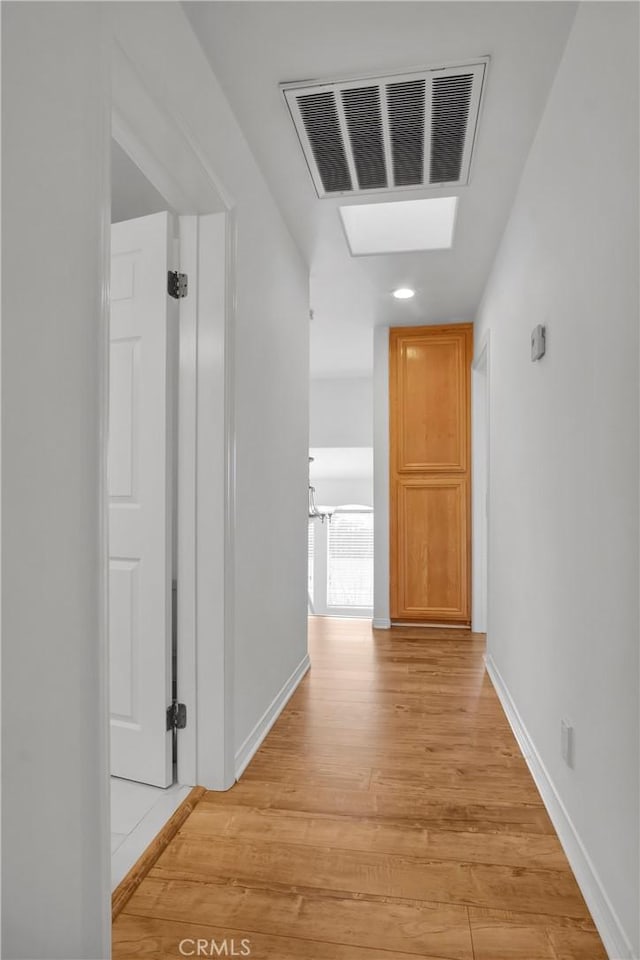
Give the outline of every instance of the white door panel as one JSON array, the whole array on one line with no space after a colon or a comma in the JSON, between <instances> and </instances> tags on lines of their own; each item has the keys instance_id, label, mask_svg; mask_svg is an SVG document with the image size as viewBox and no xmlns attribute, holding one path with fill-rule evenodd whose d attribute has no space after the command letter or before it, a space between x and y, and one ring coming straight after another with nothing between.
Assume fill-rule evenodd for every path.
<instances>
[{"instance_id":1,"label":"white door panel","mask_svg":"<svg viewBox=\"0 0 640 960\"><path fill-rule=\"evenodd\" d=\"M166 709L171 700L172 463L172 395L169 324L176 322L177 306L166 293L170 245L170 218L166 212L112 225L109 441L109 587L111 711L111 773L117 776L167 787L172 781L172 735L166 731Z\"/></svg>"}]
</instances>

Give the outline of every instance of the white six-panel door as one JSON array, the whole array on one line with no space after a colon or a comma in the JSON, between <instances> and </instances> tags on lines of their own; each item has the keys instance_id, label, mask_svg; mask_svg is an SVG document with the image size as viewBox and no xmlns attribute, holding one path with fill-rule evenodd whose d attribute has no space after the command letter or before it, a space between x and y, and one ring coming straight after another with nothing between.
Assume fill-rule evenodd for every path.
<instances>
[{"instance_id":1,"label":"white six-panel door","mask_svg":"<svg viewBox=\"0 0 640 960\"><path fill-rule=\"evenodd\" d=\"M111 774L164 787L172 782L172 736L166 729L166 710L171 701L172 464L172 397L170 346L172 339L169 325L177 323L177 304L166 294L171 242L169 214L161 213L112 225L109 444L109 601L111 740Z\"/></svg>"}]
</instances>

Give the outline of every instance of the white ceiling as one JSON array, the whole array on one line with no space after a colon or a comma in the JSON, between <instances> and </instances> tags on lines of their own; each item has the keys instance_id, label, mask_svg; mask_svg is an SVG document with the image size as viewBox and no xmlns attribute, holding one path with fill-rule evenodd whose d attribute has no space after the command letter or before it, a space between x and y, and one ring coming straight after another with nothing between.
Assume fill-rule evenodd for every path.
<instances>
[{"instance_id":1,"label":"white ceiling","mask_svg":"<svg viewBox=\"0 0 640 960\"><path fill-rule=\"evenodd\" d=\"M576 4L560 2L370 2L323 2L290 0L286 2L185 2L184 7L291 230L309 264L311 277L311 370L314 377L371 375L373 326L473 320L513 200L514 194L575 14ZM449 250L352 258L349 253L337 208L345 199L318 200L278 83L312 79L331 79L441 65L489 55L490 60L469 186L460 188L438 188L385 196L381 200L456 195L460 196L453 248ZM389 292L399 285L416 287L417 295L412 301L394 302ZM372 202L371 194L359 202Z\"/></svg>"}]
</instances>

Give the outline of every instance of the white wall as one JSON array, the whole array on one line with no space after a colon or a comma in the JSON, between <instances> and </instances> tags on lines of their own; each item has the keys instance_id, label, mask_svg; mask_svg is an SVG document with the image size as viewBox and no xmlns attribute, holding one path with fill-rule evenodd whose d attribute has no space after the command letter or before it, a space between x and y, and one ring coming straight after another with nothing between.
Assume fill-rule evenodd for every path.
<instances>
[{"instance_id":1,"label":"white wall","mask_svg":"<svg viewBox=\"0 0 640 960\"><path fill-rule=\"evenodd\" d=\"M335 378L331 379L313 379L310 383L310 430L309 443L311 447L371 447L373 442L373 390L371 378Z\"/></svg>"},{"instance_id":2,"label":"white wall","mask_svg":"<svg viewBox=\"0 0 640 960\"><path fill-rule=\"evenodd\" d=\"M106 642L101 630L103 584L100 572L104 546L100 492L104 477L103 365L107 327L101 308L101 278L108 248L108 110L101 58L100 4L7 3L2 8L3 157L2 438L2 667L2 816L2 951L6 958L104 958L109 951L108 794L106 683Z\"/></svg>"},{"instance_id":3,"label":"white wall","mask_svg":"<svg viewBox=\"0 0 640 960\"><path fill-rule=\"evenodd\" d=\"M3 838L4 954L14 959L108 957L109 917L108 796L106 742L105 644L99 632L103 597L100 482L104 481L104 434L100 412L107 328L100 310L100 279L109 219L108 177L110 80L106 61L113 31L163 112L177 115L204 162L219 177L236 221L236 280L229 293L236 303L234 376L236 505L235 591L228 617L235 631L235 745L240 744L306 654L306 574L308 407L308 274L179 3L83 4L3 4L3 450ZM278 537L273 536L273 516L279 519Z\"/></svg>"},{"instance_id":4,"label":"white wall","mask_svg":"<svg viewBox=\"0 0 640 960\"><path fill-rule=\"evenodd\" d=\"M309 444L311 448L371 448L373 444L373 383L371 378L324 378L310 380L310 421ZM331 506L356 503L373 506L373 480L370 467L365 474L355 475L350 467L346 466L344 476L338 477L333 469L330 475L318 475L320 464L316 464L312 481L316 491L316 503Z\"/></svg>"},{"instance_id":5,"label":"white wall","mask_svg":"<svg viewBox=\"0 0 640 960\"><path fill-rule=\"evenodd\" d=\"M334 506L340 506L350 504L355 504L367 506L373 506L373 477L351 477L346 479L319 478L312 481L316 494L316 501L317 505Z\"/></svg>"},{"instance_id":6,"label":"white wall","mask_svg":"<svg viewBox=\"0 0 640 960\"><path fill-rule=\"evenodd\" d=\"M574 846L573 863L612 957L639 956L638 907L639 750L638 627L638 12L636 4L586 3L580 7L521 181L512 214L478 316L477 345L491 330L490 409L491 424L490 483L489 652L594 870ZM575 727L575 768L569 770L560 756L560 718L568 718ZM529 332L539 322L547 324L547 355L539 363L530 363Z\"/></svg>"}]
</instances>

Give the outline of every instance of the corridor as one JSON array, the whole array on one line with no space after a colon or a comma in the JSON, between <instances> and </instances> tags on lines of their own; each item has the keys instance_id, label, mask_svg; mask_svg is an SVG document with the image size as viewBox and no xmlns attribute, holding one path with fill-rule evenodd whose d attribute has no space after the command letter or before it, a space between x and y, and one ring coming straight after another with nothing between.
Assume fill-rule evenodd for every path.
<instances>
[{"instance_id":1,"label":"corridor","mask_svg":"<svg viewBox=\"0 0 640 960\"><path fill-rule=\"evenodd\" d=\"M484 637L461 631L411 628L372 632L369 620L310 619L310 670L239 782L229 792L206 794L116 919L113 931L115 960L169 960L190 955L217 956L249 956L256 960L393 960L406 956L434 960L606 960L606 955L545 810L483 666Z\"/></svg>"}]
</instances>

